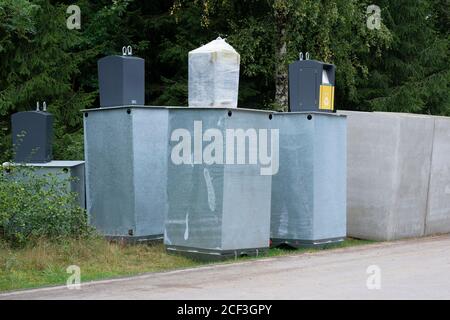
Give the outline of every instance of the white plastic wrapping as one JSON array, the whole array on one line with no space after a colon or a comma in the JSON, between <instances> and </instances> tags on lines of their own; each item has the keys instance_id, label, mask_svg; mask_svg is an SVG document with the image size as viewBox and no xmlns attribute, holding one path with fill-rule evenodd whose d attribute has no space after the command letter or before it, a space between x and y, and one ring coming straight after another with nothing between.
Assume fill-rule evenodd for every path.
<instances>
[{"instance_id":1,"label":"white plastic wrapping","mask_svg":"<svg viewBox=\"0 0 450 320\"><path fill-rule=\"evenodd\" d=\"M189 78L189 92L188 94L189 106L194 107L220 107L237 108L238 91L239 83L240 55L223 39L219 37L218 38L201 47L189 52L188 66Z\"/></svg>"}]
</instances>

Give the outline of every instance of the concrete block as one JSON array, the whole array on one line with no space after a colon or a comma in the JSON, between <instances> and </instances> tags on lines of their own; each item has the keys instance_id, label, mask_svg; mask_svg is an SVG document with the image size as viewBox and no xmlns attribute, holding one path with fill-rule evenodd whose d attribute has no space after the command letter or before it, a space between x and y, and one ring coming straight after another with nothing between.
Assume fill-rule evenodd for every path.
<instances>
[{"instance_id":1,"label":"concrete block","mask_svg":"<svg viewBox=\"0 0 450 320\"><path fill-rule=\"evenodd\" d=\"M432 151L432 157L431 174L428 195L428 206L427 210L425 234L428 235L440 233L450 233L450 118L446 117L433 117L435 126L434 129L434 139Z\"/></svg>"},{"instance_id":2,"label":"concrete block","mask_svg":"<svg viewBox=\"0 0 450 320\"><path fill-rule=\"evenodd\" d=\"M418 115L391 113L373 113L361 112L339 111L347 116L348 124L348 158L347 167L348 173L347 188L347 227L349 236L366 239L381 240L391 240L410 237L418 237L424 234L432 149L434 121L431 117Z\"/></svg>"}]
</instances>

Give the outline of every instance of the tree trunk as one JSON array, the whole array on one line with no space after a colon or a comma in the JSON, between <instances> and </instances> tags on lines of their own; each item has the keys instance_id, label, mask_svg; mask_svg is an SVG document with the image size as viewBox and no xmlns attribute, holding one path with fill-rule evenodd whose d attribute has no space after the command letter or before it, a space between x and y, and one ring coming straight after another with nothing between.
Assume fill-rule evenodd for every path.
<instances>
[{"instance_id":1,"label":"tree trunk","mask_svg":"<svg viewBox=\"0 0 450 320\"><path fill-rule=\"evenodd\" d=\"M288 11L284 5L282 4L283 0L275 0L274 9L274 14L276 31L275 48L275 105L283 111L288 111L288 68L286 58L287 51L286 30L286 25L288 17Z\"/></svg>"}]
</instances>

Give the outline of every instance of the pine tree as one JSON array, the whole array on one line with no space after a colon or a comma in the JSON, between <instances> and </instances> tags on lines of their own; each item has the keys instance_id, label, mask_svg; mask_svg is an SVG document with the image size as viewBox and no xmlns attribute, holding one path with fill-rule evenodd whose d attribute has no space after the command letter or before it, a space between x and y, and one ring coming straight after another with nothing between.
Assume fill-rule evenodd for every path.
<instances>
[{"instance_id":1,"label":"pine tree","mask_svg":"<svg viewBox=\"0 0 450 320\"><path fill-rule=\"evenodd\" d=\"M370 77L364 82L360 84L359 106L355 105L355 109L359 107L371 110L407 112L448 115L450 114L450 94L449 85L450 81L449 58L449 38L439 32L439 24L434 1L387 0L378 2L382 10L382 19L394 36L391 47L375 58L367 61L369 67Z\"/></svg>"}]
</instances>

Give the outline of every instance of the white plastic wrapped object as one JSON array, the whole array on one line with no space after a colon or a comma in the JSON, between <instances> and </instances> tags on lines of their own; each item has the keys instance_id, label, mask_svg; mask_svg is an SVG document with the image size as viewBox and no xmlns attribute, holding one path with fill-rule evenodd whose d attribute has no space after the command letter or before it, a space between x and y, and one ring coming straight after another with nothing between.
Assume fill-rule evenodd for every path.
<instances>
[{"instance_id":1,"label":"white plastic wrapped object","mask_svg":"<svg viewBox=\"0 0 450 320\"><path fill-rule=\"evenodd\" d=\"M237 106L239 79L240 55L223 39L219 37L216 39L201 47L189 52L189 60L188 65L189 69L189 106L194 107L223 107L236 108Z\"/></svg>"}]
</instances>

